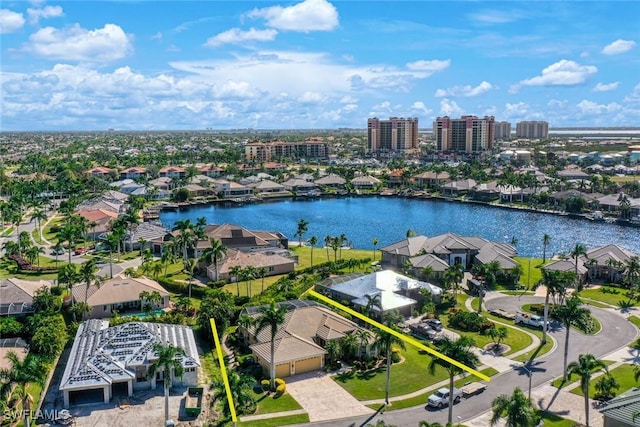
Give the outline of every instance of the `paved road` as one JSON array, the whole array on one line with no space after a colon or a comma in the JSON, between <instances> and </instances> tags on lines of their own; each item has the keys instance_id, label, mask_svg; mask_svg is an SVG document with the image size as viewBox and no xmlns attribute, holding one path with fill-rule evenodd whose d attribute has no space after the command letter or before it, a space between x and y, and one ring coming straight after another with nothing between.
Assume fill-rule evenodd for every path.
<instances>
[{"instance_id":1,"label":"paved road","mask_svg":"<svg viewBox=\"0 0 640 427\"><path fill-rule=\"evenodd\" d=\"M590 353L598 357L604 356L626 345L636 338L636 328L621 315L613 311L590 306L592 313L602 323L602 329L597 335L589 336L574 330L570 332L570 342L569 361L576 359L579 354ZM501 394L511 394L516 386L524 390L528 389L528 374L514 362L514 369L495 376L486 391L482 394L463 401L454 407L454 423L459 415L462 422L473 418L489 410L493 398ZM341 420L313 423L314 426L363 426L369 423L375 424L378 419L399 426L417 426L421 419L445 424L447 420L447 409L435 410L419 407L387 412L382 415L375 414L370 417L357 417ZM534 388L562 375L565 329L557 325L552 325L551 335L559 345L556 350L540 358L533 368L532 387ZM527 296L519 298L511 296L492 299L486 303L487 309L501 308L513 312L525 304L544 302L544 298Z\"/></svg>"}]
</instances>

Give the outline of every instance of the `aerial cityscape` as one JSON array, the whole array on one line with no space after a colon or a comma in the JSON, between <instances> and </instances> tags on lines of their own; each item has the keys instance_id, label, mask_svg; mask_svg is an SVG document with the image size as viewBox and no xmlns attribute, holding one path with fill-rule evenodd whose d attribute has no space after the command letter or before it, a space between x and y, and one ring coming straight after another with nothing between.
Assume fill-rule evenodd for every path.
<instances>
[{"instance_id":1,"label":"aerial cityscape","mask_svg":"<svg viewBox=\"0 0 640 427\"><path fill-rule=\"evenodd\" d=\"M344 0L166 2L54 1L5 2L0 8L1 71L0 184L0 417L1 426L303 426L625 427L639 425L640 407L640 63L638 54L640 2L355 2Z\"/></svg>"}]
</instances>

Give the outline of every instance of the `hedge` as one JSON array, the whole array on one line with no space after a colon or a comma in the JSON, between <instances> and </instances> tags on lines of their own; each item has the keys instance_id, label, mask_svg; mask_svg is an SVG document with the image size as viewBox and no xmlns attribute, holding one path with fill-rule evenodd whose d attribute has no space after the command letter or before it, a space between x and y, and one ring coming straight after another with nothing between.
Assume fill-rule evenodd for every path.
<instances>
[{"instance_id":1,"label":"hedge","mask_svg":"<svg viewBox=\"0 0 640 427\"><path fill-rule=\"evenodd\" d=\"M187 284L174 281L175 280L164 278L158 278L157 280L159 284L165 288L168 292L178 293L187 296L189 295L189 288ZM191 286L191 296L195 298L203 298L207 292L208 288L203 287L195 285Z\"/></svg>"}]
</instances>

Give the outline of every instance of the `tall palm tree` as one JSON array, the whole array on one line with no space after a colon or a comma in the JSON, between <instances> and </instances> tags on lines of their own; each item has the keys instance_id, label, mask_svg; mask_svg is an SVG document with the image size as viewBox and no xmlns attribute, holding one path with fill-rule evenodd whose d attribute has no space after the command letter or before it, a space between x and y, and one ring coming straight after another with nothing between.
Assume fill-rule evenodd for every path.
<instances>
[{"instance_id":1,"label":"tall palm tree","mask_svg":"<svg viewBox=\"0 0 640 427\"><path fill-rule=\"evenodd\" d=\"M14 351L9 351L5 357L11 364L10 368L0 369L0 400L7 402L12 400L16 403L21 402L24 418L24 426L30 426L29 415L31 413L30 406L33 401L33 397L29 394L28 390L29 384L38 384L43 387L45 382L44 368L41 359L37 356L33 354L28 354L22 361Z\"/></svg>"},{"instance_id":2,"label":"tall palm tree","mask_svg":"<svg viewBox=\"0 0 640 427\"><path fill-rule=\"evenodd\" d=\"M182 377L184 369L180 360L186 355L184 350L180 347L176 347L170 344L157 343L153 345L153 350L158 357L152 362L149 368L149 376L155 376L157 372L163 372L164 381L165 413L165 423L169 418L169 392L172 382L172 376Z\"/></svg>"},{"instance_id":3,"label":"tall palm tree","mask_svg":"<svg viewBox=\"0 0 640 427\"><path fill-rule=\"evenodd\" d=\"M340 259L342 259L342 248L347 241L347 237L346 234L342 233L339 237L340 251Z\"/></svg>"},{"instance_id":4,"label":"tall palm tree","mask_svg":"<svg viewBox=\"0 0 640 427\"><path fill-rule=\"evenodd\" d=\"M624 280L624 284L630 288L636 288L640 287L640 258L637 256L632 256L627 260Z\"/></svg>"},{"instance_id":5,"label":"tall palm tree","mask_svg":"<svg viewBox=\"0 0 640 427\"><path fill-rule=\"evenodd\" d=\"M253 392L253 386L255 379L246 373L242 373L232 370L227 370L227 377L232 396L233 403L238 414L250 414L254 412L256 408L255 394ZM226 393L225 383L220 378L212 383L211 388L214 392L213 398L213 402L222 401L222 411L228 418L231 414L230 403Z\"/></svg>"},{"instance_id":6,"label":"tall palm tree","mask_svg":"<svg viewBox=\"0 0 640 427\"><path fill-rule=\"evenodd\" d=\"M398 346L403 349L405 348L404 340L399 338L395 335L379 329L376 333L377 339L374 346L379 350L380 354L384 354L386 357L386 368L385 391L385 405L389 405L389 394L393 347ZM399 312L394 310L385 314L384 318L384 322L386 326L394 330L398 331L397 324L401 322L403 318Z\"/></svg>"},{"instance_id":7,"label":"tall palm tree","mask_svg":"<svg viewBox=\"0 0 640 427\"><path fill-rule=\"evenodd\" d=\"M580 279L578 275L578 261L581 256L587 257L586 247L580 243L576 243L575 247L570 251L570 255L574 260L575 265L576 283L576 288L579 288Z\"/></svg>"},{"instance_id":8,"label":"tall palm tree","mask_svg":"<svg viewBox=\"0 0 640 427\"><path fill-rule=\"evenodd\" d=\"M551 237L550 235L545 233L543 236L542 242L543 246L543 265L546 261L546 250L551 241Z\"/></svg>"},{"instance_id":9,"label":"tall palm tree","mask_svg":"<svg viewBox=\"0 0 640 427\"><path fill-rule=\"evenodd\" d=\"M549 314L549 302L550 296L558 297L563 303L567 288L567 287L574 283L574 276L573 272L566 272L547 270L542 269L542 278L534 285L535 287L544 286L546 287L544 314L544 320L542 342L544 345L547 341L548 322Z\"/></svg>"},{"instance_id":10,"label":"tall palm tree","mask_svg":"<svg viewBox=\"0 0 640 427\"><path fill-rule=\"evenodd\" d=\"M372 239L373 249L373 258L374 262L376 258L376 248L379 242L379 240L378 238L374 238Z\"/></svg>"},{"instance_id":11,"label":"tall palm tree","mask_svg":"<svg viewBox=\"0 0 640 427\"><path fill-rule=\"evenodd\" d=\"M518 386L511 396L504 394L497 396L492 402L492 408L493 414L491 420L491 425L494 426L503 418L505 419L505 427L533 427L537 425L539 421L539 417L531 401L522 391Z\"/></svg>"},{"instance_id":12,"label":"tall palm tree","mask_svg":"<svg viewBox=\"0 0 640 427\"><path fill-rule=\"evenodd\" d=\"M202 255L201 259L205 260L206 263L213 263L214 267L215 275L215 281L219 281L218 272L218 262L223 258L227 251L227 247L223 245L221 241L214 238L210 238L210 247L206 248Z\"/></svg>"},{"instance_id":13,"label":"tall palm tree","mask_svg":"<svg viewBox=\"0 0 640 427\"><path fill-rule=\"evenodd\" d=\"M233 277L236 283L237 289L237 296L240 296L240 284L241 278L242 280L241 274L243 270L241 266L239 265L233 265L229 270L230 281L232 277Z\"/></svg>"},{"instance_id":14,"label":"tall palm tree","mask_svg":"<svg viewBox=\"0 0 640 427\"><path fill-rule=\"evenodd\" d=\"M314 248L318 241L317 237L316 236L312 236L308 241L309 244L311 248L311 267L313 267L313 254Z\"/></svg>"},{"instance_id":15,"label":"tall palm tree","mask_svg":"<svg viewBox=\"0 0 640 427\"><path fill-rule=\"evenodd\" d=\"M256 278L256 268L250 265L243 269L246 281L247 291L247 295L250 299L251 295L252 280Z\"/></svg>"},{"instance_id":16,"label":"tall palm tree","mask_svg":"<svg viewBox=\"0 0 640 427\"><path fill-rule=\"evenodd\" d=\"M308 230L308 225L309 225L308 221L304 220L305 219L300 219L297 224L297 232L293 235L299 237L299 246L302 246L302 242L303 236Z\"/></svg>"},{"instance_id":17,"label":"tall palm tree","mask_svg":"<svg viewBox=\"0 0 640 427\"><path fill-rule=\"evenodd\" d=\"M276 362L275 361L275 338L278 332L279 326L284 322L287 311L284 307L277 305L274 300L269 305L265 305L258 308L259 313L255 320L256 328L255 334L258 335L264 328L269 328L271 337L270 342L270 390L275 391Z\"/></svg>"},{"instance_id":18,"label":"tall palm tree","mask_svg":"<svg viewBox=\"0 0 640 427\"><path fill-rule=\"evenodd\" d=\"M197 260L193 258L188 258L185 264L184 263L184 267L187 272L189 276L188 283L188 294L189 298L191 298L191 294L192 286L196 268L197 266Z\"/></svg>"},{"instance_id":19,"label":"tall palm tree","mask_svg":"<svg viewBox=\"0 0 640 427\"><path fill-rule=\"evenodd\" d=\"M95 283L98 277L96 273L98 270L94 259L90 259L90 260L82 264L81 264L79 273L80 279L84 282L86 286L85 291L85 298L84 302L87 303L88 297L88 291L91 285Z\"/></svg>"},{"instance_id":20,"label":"tall palm tree","mask_svg":"<svg viewBox=\"0 0 640 427\"><path fill-rule=\"evenodd\" d=\"M372 318L377 318L380 316L382 316L383 310L381 299L381 293L377 293L375 294L365 294L366 303L364 310L367 315ZM377 308L377 311L373 310Z\"/></svg>"},{"instance_id":21,"label":"tall palm tree","mask_svg":"<svg viewBox=\"0 0 640 427\"><path fill-rule=\"evenodd\" d=\"M42 231L42 221L46 221L48 217L44 210L40 209L35 209L32 213L30 218L32 221L35 220L40 240L41 241L43 240Z\"/></svg>"},{"instance_id":22,"label":"tall palm tree","mask_svg":"<svg viewBox=\"0 0 640 427\"><path fill-rule=\"evenodd\" d=\"M364 329L360 329L355 333L358 340L359 346L358 357L362 357L367 354L367 349L369 345L369 342L372 336L368 330Z\"/></svg>"},{"instance_id":23,"label":"tall palm tree","mask_svg":"<svg viewBox=\"0 0 640 427\"><path fill-rule=\"evenodd\" d=\"M568 377L570 378L574 373L580 377L580 384L584 395L584 399L586 422L586 427L589 427L589 387L591 378L593 373L600 371L608 372L606 364L591 354L580 354L577 361L574 361L569 364L567 368Z\"/></svg>"},{"instance_id":24,"label":"tall palm tree","mask_svg":"<svg viewBox=\"0 0 640 427\"><path fill-rule=\"evenodd\" d=\"M567 381L567 366L569 346L569 339L571 327L575 326L582 329L588 328L591 322L590 311L589 309L582 307L583 303L581 299L577 295L573 295L572 297L566 300L565 305L555 307L551 312L551 317L563 324L566 330L565 335L564 355L563 376L563 380Z\"/></svg>"},{"instance_id":25,"label":"tall palm tree","mask_svg":"<svg viewBox=\"0 0 640 427\"><path fill-rule=\"evenodd\" d=\"M442 341L438 344L438 351L444 355L457 361L469 367L474 368L478 366L479 360L477 356L472 352L471 348L475 345L475 341L466 335L454 340L445 336ZM435 374L436 367L440 366L446 369L449 375L449 390L452 391L454 386L454 377L462 372L462 369L434 356L429 364L429 371L431 375ZM453 393L449 393L449 401L448 422L451 423L453 418L453 406L454 402Z\"/></svg>"}]
</instances>

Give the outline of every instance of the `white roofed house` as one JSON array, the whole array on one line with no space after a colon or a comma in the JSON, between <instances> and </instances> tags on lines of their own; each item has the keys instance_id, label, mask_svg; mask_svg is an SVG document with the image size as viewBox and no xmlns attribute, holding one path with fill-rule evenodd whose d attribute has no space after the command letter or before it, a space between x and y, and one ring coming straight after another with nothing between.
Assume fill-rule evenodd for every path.
<instances>
[{"instance_id":1,"label":"white roofed house","mask_svg":"<svg viewBox=\"0 0 640 427\"><path fill-rule=\"evenodd\" d=\"M164 371L159 371L153 376L149 376L149 368L157 358L153 348L156 343L169 344L184 350L185 355L177 357L184 370L182 377L176 377L172 372L172 383L187 386L197 385L200 363L192 328L182 325L133 322L110 327L108 321L93 319L80 324L58 389L64 394L64 408L79 403L107 403L116 395L132 396L138 389L155 389L158 381L164 379Z\"/></svg>"},{"instance_id":2,"label":"white roofed house","mask_svg":"<svg viewBox=\"0 0 640 427\"><path fill-rule=\"evenodd\" d=\"M315 183L321 187L328 188L343 189L346 182L346 180L340 176L335 174L329 174L316 180L315 179Z\"/></svg>"},{"instance_id":3,"label":"white roofed house","mask_svg":"<svg viewBox=\"0 0 640 427\"><path fill-rule=\"evenodd\" d=\"M359 176L352 179L351 183L356 190L369 190L373 189L381 184L381 181L378 179L369 175L364 176Z\"/></svg>"},{"instance_id":4,"label":"white roofed house","mask_svg":"<svg viewBox=\"0 0 640 427\"><path fill-rule=\"evenodd\" d=\"M334 279L328 279L318 284L325 291L329 293L334 300L346 300L362 311L365 311L373 298L379 299L383 314L392 310L397 310L405 317L409 317L422 296L420 289L427 290L437 302L443 292L442 288L427 282L420 281L401 275L390 270L384 270L365 275L349 275ZM379 311L378 307L369 307L375 311Z\"/></svg>"}]
</instances>

